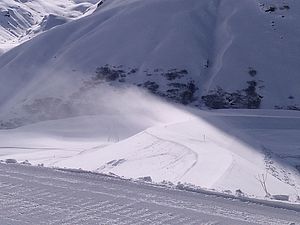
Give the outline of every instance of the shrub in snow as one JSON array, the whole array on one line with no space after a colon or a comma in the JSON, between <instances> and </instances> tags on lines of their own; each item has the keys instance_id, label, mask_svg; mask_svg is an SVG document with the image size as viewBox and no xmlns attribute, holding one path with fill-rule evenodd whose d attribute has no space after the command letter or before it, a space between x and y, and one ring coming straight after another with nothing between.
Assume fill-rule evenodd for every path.
<instances>
[{"instance_id":1,"label":"shrub in snow","mask_svg":"<svg viewBox=\"0 0 300 225\"><path fill-rule=\"evenodd\" d=\"M114 81L118 79L120 76L125 74L125 71L121 69L116 68L109 65L104 65L106 66L98 67L96 70L96 77L93 79L97 80L110 82L108 81ZM123 75L122 77L124 77Z\"/></svg>"},{"instance_id":2,"label":"shrub in snow","mask_svg":"<svg viewBox=\"0 0 300 225\"><path fill-rule=\"evenodd\" d=\"M137 73L139 69L135 68L128 68L121 65L117 66L106 64L107 65L97 67L95 72L97 76L93 77L93 82L95 85L95 81L109 82L113 82L118 80L120 83L127 81L124 79L128 76L126 75L131 75Z\"/></svg>"},{"instance_id":3,"label":"shrub in snow","mask_svg":"<svg viewBox=\"0 0 300 225\"><path fill-rule=\"evenodd\" d=\"M289 10L290 8L290 6L288 5L284 5L278 8L281 10Z\"/></svg>"},{"instance_id":4,"label":"shrub in snow","mask_svg":"<svg viewBox=\"0 0 300 225\"><path fill-rule=\"evenodd\" d=\"M149 176L145 176L147 177L142 177L138 178L138 180L148 182L152 182L152 178Z\"/></svg>"},{"instance_id":5,"label":"shrub in snow","mask_svg":"<svg viewBox=\"0 0 300 225\"><path fill-rule=\"evenodd\" d=\"M205 68L209 68L210 67L210 63L209 59L207 59L205 65L204 66Z\"/></svg>"},{"instance_id":6,"label":"shrub in snow","mask_svg":"<svg viewBox=\"0 0 300 225\"><path fill-rule=\"evenodd\" d=\"M264 11L266 12L275 12L277 9L277 7L273 6L271 6Z\"/></svg>"},{"instance_id":7,"label":"shrub in snow","mask_svg":"<svg viewBox=\"0 0 300 225\"><path fill-rule=\"evenodd\" d=\"M128 75L137 73L138 71L138 69L136 68L131 69L127 74L128 74Z\"/></svg>"},{"instance_id":8,"label":"shrub in snow","mask_svg":"<svg viewBox=\"0 0 300 225\"><path fill-rule=\"evenodd\" d=\"M239 108L256 109L260 108L261 100L263 97L256 92L257 82L253 80L247 82L248 86L248 87L242 90L238 90L234 92L228 92L224 91L221 87L219 87L215 90L210 91L209 95L202 96L202 100L206 106L213 109L234 108Z\"/></svg>"},{"instance_id":9,"label":"shrub in snow","mask_svg":"<svg viewBox=\"0 0 300 225\"><path fill-rule=\"evenodd\" d=\"M189 104L190 103L195 100L194 95L197 89L198 89L195 84L194 81L191 81L187 83L186 89L185 91L181 93L181 103L185 105Z\"/></svg>"},{"instance_id":10,"label":"shrub in snow","mask_svg":"<svg viewBox=\"0 0 300 225\"><path fill-rule=\"evenodd\" d=\"M300 106L296 105L291 105L283 106L275 105L274 108L276 109L285 110L289 110L300 111Z\"/></svg>"},{"instance_id":11,"label":"shrub in snow","mask_svg":"<svg viewBox=\"0 0 300 225\"><path fill-rule=\"evenodd\" d=\"M224 190L223 192L230 195L232 194L232 191L230 190Z\"/></svg>"},{"instance_id":12,"label":"shrub in snow","mask_svg":"<svg viewBox=\"0 0 300 225\"><path fill-rule=\"evenodd\" d=\"M248 86L247 88L243 90L246 94L247 108L252 109L256 109L260 107L262 96L256 93L256 90L257 82L253 80L247 82Z\"/></svg>"},{"instance_id":13,"label":"shrub in snow","mask_svg":"<svg viewBox=\"0 0 300 225\"><path fill-rule=\"evenodd\" d=\"M164 180L160 183L167 186L174 186L174 184L170 181L169 181Z\"/></svg>"},{"instance_id":14,"label":"shrub in snow","mask_svg":"<svg viewBox=\"0 0 300 225\"><path fill-rule=\"evenodd\" d=\"M17 163L17 160L13 159L6 159L5 162L9 164L12 164Z\"/></svg>"},{"instance_id":15,"label":"shrub in snow","mask_svg":"<svg viewBox=\"0 0 300 225\"><path fill-rule=\"evenodd\" d=\"M236 189L235 195L239 197L243 197L244 195L244 194L239 188L237 191Z\"/></svg>"},{"instance_id":16,"label":"shrub in snow","mask_svg":"<svg viewBox=\"0 0 300 225\"><path fill-rule=\"evenodd\" d=\"M227 94L222 88L218 87L215 91L210 91L210 93L208 95L202 96L202 99L205 105L210 108L215 109L227 108L227 106L229 103L226 96Z\"/></svg>"},{"instance_id":17,"label":"shrub in snow","mask_svg":"<svg viewBox=\"0 0 300 225\"><path fill-rule=\"evenodd\" d=\"M32 164L28 162L30 161L26 160L22 162L21 163L21 164L26 165L30 165Z\"/></svg>"},{"instance_id":18,"label":"shrub in snow","mask_svg":"<svg viewBox=\"0 0 300 225\"><path fill-rule=\"evenodd\" d=\"M289 196L287 195L272 195L271 198L272 199L283 201L289 201Z\"/></svg>"},{"instance_id":19,"label":"shrub in snow","mask_svg":"<svg viewBox=\"0 0 300 225\"><path fill-rule=\"evenodd\" d=\"M194 80L192 80L185 83L169 83L168 86L173 88L167 90L165 95L162 92L162 96L172 100L179 103L186 105L193 102L198 99L195 97L195 93L198 89L195 84Z\"/></svg>"},{"instance_id":20,"label":"shrub in snow","mask_svg":"<svg viewBox=\"0 0 300 225\"><path fill-rule=\"evenodd\" d=\"M150 92L155 93L156 93L157 89L158 91L159 85L157 83L149 81L146 82L142 85L150 91Z\"/></svg>"},{"instance_id":21,"label":"shrub in snow","mask_svg":"<svg viewBox=\"0 0 300 225\"><path fill-rule=\"evenodd\" d=\"M163 76L166 77L167 80L171 81L177 79L179 79L183 77L188 74L188 71L186 70L170 69L172 70L168 70L166 73L162 73Z\"/></svg>"},{"instance_id":22,"label":"shrub in snow","mask_svg":"<svg viewBox=\"0 0 300 225\"><path fill-rule=\"evenodd\" d=\"M4 16L6 17L10 17L10 12L8 11L6 12L4 12Z\"/></svg>"},{"instance_id":23,"label":"shrub in snow","mask_svg":"<svg viewBox=\"0 0 300 225\"><path fill-rule=\"evenodd\" d=\"M185 186L185 185L180 182L178 182L176 186L177 189L184 190Z\"/></svg>"},{"instance_id":24,"label":"shrub in snow","mask_svg":"<svg viewBox=\"0 0 300 225\"><path fill-rule=\"evenodd\" d=\"M152 93L161 97L166 98L179 103L186 105L191 103L197 100L195 93L198 89L193 80L188 81L184 80L180 80L180 82L166 83L172 89L164 90L160 90L159 80L159 76L163 76L169 81L179 80L190 73L185 69L170 69L166 71L162 69L155 69L151 71L147 69L142 72L146 76L154 76L151 79L139 84L133 83L139 87L142 87L148 89ZM121 65L117 66L107 64L99 67L95 70L96 76L87 84L94 86L101 83L106 82L113 84L117 81L120 83L125 83L128 76L132 76L138 72L138 68L134 68L126 67Z\"/></svg>"},{"instance_id":25,"label":"shrub in snow","mask_svg":"<svg viewBox=\"0 0 300 225\"><path fill-rule=\"evenodd\" d=\"M248 72L251 77L253 77L257 75L257 71L251 67L249 67L249 71Z\"/></svg>"},{"instance_id":26,"label":"shrub in snow","mask_svg":"<svg viewBox=\"0 0 300 225\"><path fill-rule=\"evenodd\" d=\"M267 173L265 174L260 174L262 175L258 174L258 176L256 178L259 182L265 193L265 197L269 198L271 195L268 191L266 182L267 180Z\"/></svg>"}]
</instances>

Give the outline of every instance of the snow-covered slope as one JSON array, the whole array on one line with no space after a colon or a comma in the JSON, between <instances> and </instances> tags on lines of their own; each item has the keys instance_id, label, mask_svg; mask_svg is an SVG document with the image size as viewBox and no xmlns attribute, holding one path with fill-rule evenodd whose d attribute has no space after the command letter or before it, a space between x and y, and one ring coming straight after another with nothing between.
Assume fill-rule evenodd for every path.
<instances>
[{"instance_id":1,"label":"snow-covered slope","mask_svg":"<svg viewBox=\"0 0 300 225\"><path fill-rule=\"evenodd\" d=\"M270 194L286 194L296 201L299 190L299 139L299 113L275 109L299 109L300 98L299 77L300 65L297 60L300 56L299 21L300 2L291 0L250 0L246 1L226 0L106 0L92 13L79 19L63 23L73 17L52 13L40 21L40 25L32 28L29 34L46 31L0 56L0 128L20 128L0 131L1 159L14 158L54 166L81 168L131 177L151 176L154 181L186 182L222 191L229 190L234 192L239 189L247 193L262 197L266 194L260 184L261 177L268 174L267 184ZM273 109L268 111L228 111L221 113L194 111L196 107L211 108L228 108ZM193 110L189 108L164 102L141 92L137 87L143 88L158 96L184 105L195 106ZM78 16L83 15L80 6L73 10L81 12Z\"/></svg>"},{"instance_id":2,"label":"snow-covered slope","mask_svg":"<svg viewBox=\"0 0 300 225\"><path fill-rule=\"evenodd\" d=\"M153 86L159 85L158 94L165 95L170 88L175 90L170 94L175 99L187 98L187 104L193 99L192 95L197 89L194 83L200 88L206 77L201 75L211 42L217 6L215 1L196 1L192 0L186 1L137 1L127 0L123 1L115 0L113 1L106 1L91 15L55 28L27 42L5 54L0 59L0 100L2 119L6 123L8 119L10 124L17 121L9 121L16 113L18 121L27 116L24 112L24 107L34 104L44 98L51 98L62 99L64 105L73 100L70 96L86 87L86 81L98 79L95 83L103 80L101 76L99 78L95 77L97 68L100 69L100 76L108 70L110 74L115 72L120 79L114 81L116 87L122 83L146 86L149 90ZM190 47L186 47L186 43L190 43ZM30 112L30 117L35 113ZM42 118L45 115L37 115ZM85 79L85 83L80 80Z\"/></svg>"},{"instance_id":3,"label":"snow-covered slope","mask_svg":"<svg viewBox=\"0 0 300 225\"><path fill-rule=\"evenodd\" d=\"M50 31L14 49L0 58L0 104L30 85L32 80L44 79L44 83L50 82L55 73L63 71L70 74L76 71L81 74L94 76L98 67L106 66L115 67L122 66L133 71L130 75L117 74L124 77L109 82L116 83L122 82L146 87L155 93L181 103L214 108L282 108L298 109L300 95L298 86L299 80L298 73L300 69L298 61L300 49L299 37L300 33L299 16L300 3L292 0L283 1L275 0L271 1L255 0L237 2L233 0L227 1L218 0L206 1L189 0L185 1L156 0L152 1L138 0L113 0L104 2L95 13L90 16L71 22ZM31 88L45 88L40 85ZM56 17L55 22L62 20Z\"/></svg>"},{"instance_id":4,"label":"snow-covered slope","mask_svg":"<svg viewBox=\"0 0 300 225\"><path fill-rule=\"evenodd\" d=\"M300 27L299 23L300 19L300 5L299 1L289 0L269 0L233 1L221 1L221 13L219 10L219 20L215 37L214 51L212 59L212 68L209 73L209 81L206 89L211 90L218 86L230 92L234 92L245 86L247 81L255 81L257 91L262 97L262 108L289 108L299 107L300 101L299 76L300 66L298 62L300 50Z\"/></svg>"},{"instance_id":5,"label":"snow-covered slope","mask_svg":"<svg viewBox=\"0 0 300 225\"><path fill-rule=\"evenodd\" d=\"M114 96L114 100L110 99L110 108L105 108L101 114L93 116L84 116L38 123L11 130L4 130L0 132L1 160L12 158L21 161L27 160L36 165L54 166L72 168L79 168L108 174L112 173L129 178L138 178L149 177L156 182L188 183L202 187L230 193L245 194L253 197L264 197L266 193L258 180L263 176L267 176L266 184L268 193L272 195L284 195L289 196L289 200L295 202L299 196L300 186L299 167L300 163L299 156L300 114L295 112L273 111L263 111L256 113L252 111L231 111L217 112L187 111L168 104L146 95L142 95L138 92L122 92ZM126 102L128 98L132 99L131 103Z\"/></svg>"},{"instance_id":6,"label":"snow-covered slope","mask_svg":"<svg viewBox=\"0 0 300 225\"><path fill-rule=\"evenodd\" d=\"M73 20L82 16L95 8L94 6L98 0L83 0L75 1L53 0L49 1L43 0L37 0L33 1L29 0L2 0L0 3L0 55L9 49L21 43L30 39L39 33L47 30L71 20Z\"/></svg>"}]
</instances>

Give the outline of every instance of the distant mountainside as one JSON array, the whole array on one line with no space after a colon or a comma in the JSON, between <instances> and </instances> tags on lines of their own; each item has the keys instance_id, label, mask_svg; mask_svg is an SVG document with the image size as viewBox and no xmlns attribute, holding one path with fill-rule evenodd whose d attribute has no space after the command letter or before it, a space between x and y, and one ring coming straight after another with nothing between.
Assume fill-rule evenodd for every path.
<instances>
[{"instance_id":1,"label":"distant mountainside","mask_svg":"<svg viewBox=\"0 0 300 225\"><path fill-rule=\"evenodd\" d=\"M0 55L4 52L15 46L32 38L38 34L51 28L57 25L60 25L66 22L79 18L93 10L97 0L80 0L76 1L53 0L49 1L37 0L2 0L0 3Z\"/></svg>"},{"instance_id":2,"label":"distant mountainside","mask_svg":"<svg viewBox=\"0 0 300 225\"><path fill-rule=\"evenodd\" d=\"M7 31L7 37L16 35L28 37L21 31L27 29L28 36L60 25L13 49L0 57L0 103L2 110L2 120L16 116L19 122L10 122L5 124L19 124L22 117L26 118L26 106L41 107L36 117L42 118L41 112L48 115L44 118L55 118L63 116L65 108L72 108L72 96L76 95L78 99L90 88L104 83L115 86L138 86L172 101L201 108L252 108L285 109L300 110L299 70L300 42L299 10L300 3L292 0L280 1L253 0L249 1L221 0L208 0L204 1L190 0L154 0L150 1L138 0L115 0L99 2L98 6L88 3L57 1L42 10L31 9L36 13L23 13L24 28L15 29L14 34ZM30 2L13 2L29 8L33 5L38 9L45 5L44 1ZM19 12L13 8L2 13L2 18L14 19L14 12ZM74 18L82 16L90 7L97 11L77 20L69 21ZM43 98L47 100L51 110L41 104Z\"/></svg>"}]
</instances>

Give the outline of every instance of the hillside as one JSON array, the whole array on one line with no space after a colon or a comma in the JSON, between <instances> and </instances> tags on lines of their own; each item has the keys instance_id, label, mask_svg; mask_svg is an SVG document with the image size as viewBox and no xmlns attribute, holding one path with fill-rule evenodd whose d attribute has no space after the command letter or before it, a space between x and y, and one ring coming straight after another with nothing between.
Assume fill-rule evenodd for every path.
<instances>
[{"instance_id":1,"label":"hillside","mask_svg":"<svg viewBox=\"0 0 300 225\"><path fill-rule=\"evenodd\" d=\"M96 2L70 2L57 0L43 13L41 19L23 27L28 33L22 38L23 30L18 33L21 44L0 56L0 127L1 159L14 158L20 161L28 160L34 164L85 169L132 178L150 177L155 182L187 183L228 193L242 193L253 196L269 196L262 188L260 182L262 176L268 176L267 184L271 195L288 195L291 201L299 201L300 181L299 142L298 138L300 129L299 119L300 95L299 83L300 31L300 2L293 0L252 0L246 1L226 0L108 0L96 5ZM31 5L29 1L13 3ZM45 1L39 0L36 4L44 5Z\"/></svg>"},{"instance_id":2,"label":"hillside","mask_svg":"<svg viewBox=\"0 0 300 225\"><path fill-rule=\"evenodd\" d=\"M51 30L15 48L0 58L0 106L12 104L20 106L35 104L33 99L51 97L57 98L66 104L72 94L85 86L81 80L98 80L94 83L107 82L115 87L123 84L144 87L153 93L173 101L198 107L219 108L267 108L298 109L299 101L299 65L298 61L300 48L298 19L299 3L293 1L265 3L252 0L247 2L225 1L198 1L192 0L184 1L178 0L170 2L166 0L146 2L142 0L136 1L129 0L121 1L116 0L104 2L92 15L68 23ZM56 79L63 79L65 83L76 82L77 86L70 89L68 94L64 89L64 99L60 90L61 86L56 84ZM14 109L14 114L23 109ZM6 114L12 114L10 105L9 110ZM249 24L252 19L256 21Z\"/></svg>"},{"instance_id":3,"label":"hillside","mask_svg":"<svg viewBox=\"0 0 300 225\"><path fill-rule=\"evenodd\" d=\"M94 6L98 0L77 0L73 1L53 0L49 1L37 0L33 1L29 0L20 0L16 1L12 0L1 0L0 5L0 55L4 52L32 38L38 34L54 27L88 14L96 8Z\"/></svg>"}]
</instances>

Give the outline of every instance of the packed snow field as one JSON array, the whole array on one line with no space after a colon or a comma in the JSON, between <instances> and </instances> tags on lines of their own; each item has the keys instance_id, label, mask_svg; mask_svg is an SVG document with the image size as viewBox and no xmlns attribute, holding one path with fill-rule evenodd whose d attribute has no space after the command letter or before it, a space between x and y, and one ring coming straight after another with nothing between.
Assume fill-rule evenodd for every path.
<instances>
[{"instance_id":1,"label":"packed snow field","mask_svg":"<svg viewBox=\"0 0 300 225\"><path fill-rule=\"evenodd\" d=\"M75 168L128 178L141 179L168 185L181 185L215 191L232 195L300 203L300 91L299 87L300 27L300 2L295 0L250 0L246 1L224 0L110 0L103 1L89 0L18 1L5 0L0 3L0 162L23 162L50 167ZM4 174L16 169L16 174L21 174L21 167L1 166L0 175L1 192L3 187L2 178L10 179L14 186L19 178ZM40 179L44 172L52 177L65 175L48 169L42 171L23 167L28 177L30 172L37 173L32 179ZM273 224L285 224L286 221L274 220ZM189 212L193 221L195 212Z\"/></svg>"},{"instance_id":2,"label":"packed snow field","mask_svg":"<svg viewBox=\"0 0 300 225\"><path fill-rule=\"evenodd\" d=\"M300 224L300 219L298 215L300 208L292 207L287 205L275 206L253 203L217 196L176 190L138 182L132 182L94 174L66 172L44 168L38 168L30 166L0 164L1 191L0 196L0 224L20 225L31 224L119 224L168 224L172 225L179 224L211 225L223 224L234 225L258 224L283 225Z\"/></svg>"}]
</instances>

